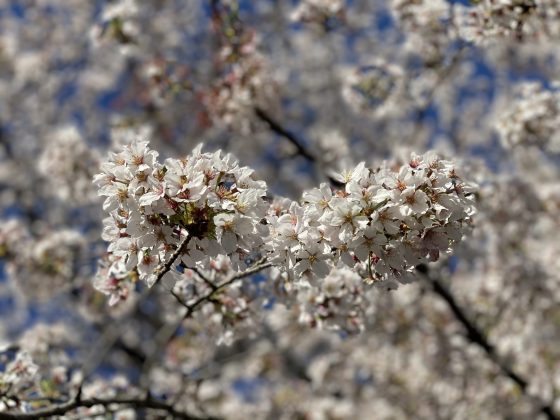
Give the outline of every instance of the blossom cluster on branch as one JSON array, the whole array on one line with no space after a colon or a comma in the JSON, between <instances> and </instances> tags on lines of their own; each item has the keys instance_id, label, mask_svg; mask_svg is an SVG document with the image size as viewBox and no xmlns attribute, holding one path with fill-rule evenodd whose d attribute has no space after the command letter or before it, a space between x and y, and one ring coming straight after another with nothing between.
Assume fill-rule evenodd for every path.
<instances>
[{"instance_id":1,"label":"blossom cluster on branch","mask_svg":"<svg viewBox=\"0 0 560 420\"><path fill-rule=\"evenodd\" d=\"M350 327L344 314L338 323L345 329L359 330L367 301L363 296L371 283L389 289L412 280L415 266L424 262L437 261L442 253L448 253L468 230L474 213L474 185L463 179L453 163L430 153L412 156L406 164L396 168L386 163L381 168L369 169L363 162L353 169L335 176L343 189L333 189L327 184L305 192L300 202L284 199L268 200L266 183L255 179L253 170L239 165L233 156L216 153L202 153L200 145L185 159L168 158L161 165L157 152L149 148L148 141L137 140L120 152L111 154L108 161L102 164L103 172L94 177L100 194L106 197L103 206L109 217L105 218L104 239L109 242L107 262L98 273L96 288L111 295L111 305L128 297L132 283L138 278L151 286L169 272L202 270L210 264L238 270L251 265L257 257L264 256L286 273L290 292L295 293L304 309L307 302L315 302L312 317L332 318L349 311L355 325ZM197 286L192 282L182 290L193 292L201 287L217 287L217 283L207 281ZM230 298L222 303L223 308L231 304L239 308L232 313L243 313L242 300ZM210 259L221 255L228 257L223 263ZM178 285L187 280L180 272ZM214 304L221 302L217 295Z\"/></svg>"},{"instance_id":2,"label":"blossom cluster on branch","mask_svg":"<svg viewBox=\"0 0 560 420\"><path fill-rule=\"evenodd\" d=\"M545 150L560 152L560 93L559 89L551 90L545 89L537 83L526 83L519 87L517 96L500 117L496 123L496 128L505 147L511 148L517 146L536 146Z\"/></svg>"},{"instance_id":3,"label":"blossom cluster on branch","mask_svg":"<svg viewBox=\"0 0 560 420\"><path fill-rule=\"evenodd\" d=\"M80 265L85 251L85 240L78 231L70 229L59 230L54 232L48 230L34 234L30 232L27 226L16 219L11 219L4 222L0 228L0 257L8 259L6 270L13 278L17 279L16 285L21 292L38 299L48 299L58 292L71 289L74 284L78 283L81 269Z\"/></svg>"},{"instance_id":4,"label":"blossom cluster on branch","mask_svg":"<svg viewBox=\"0 0 560 420\"><path fill-rule=\"evenodd\" d=\"M186 159L167 158L163 164L157 161L158 153L150 149L147 141L137 141L127 146L122 152L111 154L109 161L102 165L103 172L94 177L101 195L106 196L103 207L110 217L105 218L103 238L111 242L108 249L111 254L111 262L105 282L98 285L102 291L120 290L119 282L126 277L126 273L134 272L151 287L164 266L176 251L186 267L194 267L208 256L223 254L230 256L236 267L244 267L246 258L260 247L265 228L260 222L265 214L266 183L253 179L253 170L242 166L230 155L202 153L200 146Z\"/></svg>"},{"instance_id":5,"label":"blossom cluster on branch","mask_svg":"<svg viewBox=\"0 0 560 420\"><path fill-rule=\"evenodd\" d=\"M559 213L560 200L558 64L560 60L560 0L295 0L288 2L273 0L114 0L105 2L76 0L0 0L0 316L0 418L69 418L307 419L416 418L557 418L560 408L560 353L557 347L560 313Z\"/></svg>"},{"instance_id":6,"label":"blossom cluster on branch","mask_svg":"<svg viewBox=\"0 0 560 420\"><path fill-rule=\"evenodd\" d=\"M425 155L413 155L408 163L396 168L386 165L375 170L367 168L363 162L350 171L337 175L337 180L345 186L342 190L333 191L327 184L304 193L301 204L292 203L287 207L274 209L268 220L271 227L272 247L274 258L290 270L295 278L325 278L332 268L340 264L355 268L366 279L391 287L395 280L406 284L414 267L422 262L437 261L441 252L448 252L453 244L459 242L469 225L474 212L473 197L474 186L461 178L452 163L429 153Z\"/></svg>"},{"instance_id":7,"label":"blossom cluster on branch","mask_svg":"<svg viewBox=\"0 0 560 420\"><path fill-rule=\"evenodd\" d=\"M484 0L475 2L474 8L464 7L458 7L457 16L460 35L471 42L485 43L501 39L506 39L524 42L529 42L558 39L560 35L560 26L558 22L558 13L560 9L557 0Z\"/></svg>"},{"instance_id":8,"label":"blossom cluster on branch","mask_svg":"<svg viewBox=\"0 0 560 420\"><path fill-rule=\"evenodd\" d=\"M345 6L343 0L302 0L291 13L291 20L307 23L316 23L322 25L325 29L329 29L337 21L344 19L344 10Z\"/></svg>"},{"instance_id":9,"label":"blossom cluster on branch","mask_svg":"<svg viewBox=\"0 0 560 420\"><path fill-rule=\"evenodd\" d=\"M374 63L354 69L343 72L343 84L342 94L345 99L356 111L365 113L370 112L377 118L403 111L402 104L402 97L405 91L404 74L403 70L397 65L385 62L377 59Z\"/></svg>"},{"instance_id":10,"label":"blossom cluster on branch","mask_svg":"<svg viewBox=\"0 0 560 420\"><path fill-rule=\"evenodd\" d=\"M29 354L24 351L18 351L15 356L14 359L8 362L4 359L7 359L6 355L0 356L0 361L6 365L4 370L0 374L0 412L13 407L17 405L17 398L14 400L11 396L16 396L30 386L38 369L37 365L33 361Z\"/></svg>"}]
</instances>

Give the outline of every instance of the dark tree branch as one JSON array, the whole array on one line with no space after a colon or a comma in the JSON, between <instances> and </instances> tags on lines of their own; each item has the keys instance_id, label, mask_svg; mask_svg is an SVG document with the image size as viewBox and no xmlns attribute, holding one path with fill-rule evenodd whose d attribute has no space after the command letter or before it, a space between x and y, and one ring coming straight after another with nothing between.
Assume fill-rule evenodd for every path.
<instances>
[{"instance_id":1,"label":"dark tree branch","mask_svg":"<svg viewBox=\"0 0 560 420\"><path fill-rule=\"evenodd\" d=\"M302 141L298 139L295 135L283 127L274 119L266 112L260 107L255 108L255 113L259 119L266 123L272 131L288 140L296 149L298 154L303 157L307 160L311 162L316 162L317 158L308 151L304 146Z\"/></svg>"},{"instance_id":2,"label":"dark tree branch","mask_svg":"<svg viewBox=\"0 0 560 420\"><path fill-rule=\"evenodd\" d=\"M501 371L504 375L508 377L519 386L524 395L528 395L527 389L529 382L512 368L497 352L495 348L489 341L484 333L475 322L470 319L463 308L457 302L451 291L437 278L430 274L427 265L420 265L416 268L431 285L433 292L445 301L456 319L465 328L467 338L473 343L479 346L495 364ZM540 411L550 420L556 420L557 418L549 404L545 403L540 407Z\"/></svg>"},{"instance_id":3,"label":"dark tree branch","mask_svg":"<svg viewBox=\"0 0 560 420\"><path fill-rule=\"evenodd\" d=\"M175 409L174 406L164 401L154 399L148 392L147 397L140 398L128 397L104 399L93 398L85 399L81 399L81 394L77 394L75 398L65 403L28 413L12 413L6 412L0 413L0 418L4 419L23 420L32 419L51 418L55 416L61 416L66 414L73 410L81 408L89 408L99 405L107 408L113 405L117 405L124 406L120 408L149 409L163 411L172 416L172 418L190 420L212 420L218 418L212 417L200 417Z\"/></svg>"},{"instance_id":4,"label":"dark tree branch","mask_svg":"<svg viewBox=\"0 0 560 420\"><path fill-rule=\"evenodd\" d=\"M265 111L257 106L255 109L255 115L262 121L266 123L273 132L289 141L296 149L297 154L305 159L309 162L318 166L320 162L318 157L312 154L304 145L305 143L294 134L286 129L276 120ZM327 174L325 174L333 186L341 187L343 184Z\"/></svg>"},{"instance_id":5,"label":"dark tree branch","mask_svg":"<svg viewBox=\"0 0 560 420\"><path fill-rule=\"evenodd\" d=\"M130 346L124 342L122 338L120 338L116 341L115 346L116 348L123 351L126 355L136 363L141 365L145 361L146 357L140 349Z\"/></svg>"},{"instance_id":6,"label":"dark tree branch","mask_svg":"<svg viewBox=\"0 0 560 420\"><path fill-rule=\"evenodd\" d=\"M169 272L174 263L177 259L183 252L187 246L190 239L187 235L180 243L177 248L170 257L164 264L159 266L154 270L154 274L156 274L156 278L154 282L152 287L156 285L163 277L167 272Z\"/></svg>"}]
</instances>

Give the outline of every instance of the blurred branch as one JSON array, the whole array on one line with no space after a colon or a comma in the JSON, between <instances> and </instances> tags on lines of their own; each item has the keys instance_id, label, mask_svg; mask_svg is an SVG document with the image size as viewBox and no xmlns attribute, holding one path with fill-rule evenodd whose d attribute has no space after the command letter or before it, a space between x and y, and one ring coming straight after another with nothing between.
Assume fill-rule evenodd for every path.
<instances>
[{"instance_id":1,"label":"blurred branch","mask_svg":"<svg viewBox=\"0 0 560 420\"><path fill-rule=\"evenodd\" d=\"M65 403L28 413L17 413L1 412L0 418L8 420L9 419L19 420L28 419L39 419L47 417L62 416L73 410L81 408L90 408L94 406L102 406L106 408L116 405L122 405L122 408L149 409L164 411L169 415L176 419L197 420L207 420L218 419L214 417L198 417L182 411L176 410L174 406L163 401L154 399L149 392L146 397L140 398L127 397L103 399L96 398L82 399L79 391L73 399Z\"/></svg>"},{"instance_id":2,"label":"blurred branch","mask_svg":"<svg viewBox=\"0 0 560 420\"><path fill-rule=\"evenodd\" d=\"M307 372L307 366L305 362L299 359L293 351L291 346L284 346L280 344L276 333L270 325L265 322L263 324L264 336L268 339L275 349L280 350L280 354L284 365L284 370L298 379L311 383L312 379Z\"/></svg>"},{"instance_id":3,"label":"blurred branch","mask_svg":"<svg viewBox=\"0 0 560 420\"><path fill-rule=\"evenodd\" d=\"M313 163L317 162L317 158L308 151L304 146L303 141L299 139L292 133L280 125L277 121L261 108L257 107L256 106L255 111L256 116L262 121L266 123L273 132L286 139L296 148L297 154L303 157L307 160Z\"/></svg>"},{"instance_id":4,"label":"blurred branch","mask_svg":"<svg viewBox=\"0 0 560 420\"><path fill-rule=\"evenodd\" d=\"M495 364L505 376L509 377L514 383L516 383L524 394L531 397L528 393L528 381L513 369L497 352L484 333L475 322L470 319L463 308L457 302L451 291L437 278L431 275L426 265L419 265L416 270L431 284L433 292L446 302L457 321L465 328L467 338L473 343L479 346ZM543 403L539 410L550 420L556 420L557 418L549 404Z\"/></svg>"},{"instance_id":5,"label":"blurred branch","mask_svg":"<svg viewBox=\"0 0 560 420\"><path fill-rule=\"evenodd\" d=\"M304 145L305 143L294 134L286 129L276 120L264 110L256 106L255 110L255 114L261 121L265 122L272 131L278 135L286 139L295 147L297 155L298 155L304 158L309 162L318 166L320 162L319 158L311 153ZM339 187L344 185L329 175L325 174L331 183L333 185Z\"/></svg>"},{"instance_id":6,"label":"blurred branch","mask_svg":"<svg viewBox=\"0 0 560 420\"><path fill-rule=\"evenodd\" d=\"M213 290L215 290L219 287L213 283L202 271L195 267L191 267L193 268L188 268L190 269L198 275L207 285L209 287Z\"/></svg>"}]
</instances>

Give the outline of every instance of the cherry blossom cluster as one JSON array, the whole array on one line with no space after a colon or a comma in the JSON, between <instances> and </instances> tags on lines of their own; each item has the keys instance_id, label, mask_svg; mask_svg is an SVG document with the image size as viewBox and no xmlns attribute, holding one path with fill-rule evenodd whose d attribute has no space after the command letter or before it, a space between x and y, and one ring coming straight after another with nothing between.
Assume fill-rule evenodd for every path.
<instances>
[{"instance_id":1,"label":"cherry blossom cluster","mask_svg":"<svg viewBox=\"0 0 560 420\"><path fill-rule=\"evenodd\" d=\"M0 257L5 258L12 258L16 256L18 252L18 244L20 244L24 241L28 241L30 235L25 225L19 219L11 218L13 219L3 220L0 226Z\"/></svg>"},{"instance_id":2,"label":"cherry blossom cluster","mask_svg":"<svg viewBox=\"0 0 560 420\"><path fill-rule=\"evenodd\" d=\"M461 178L452 162L441 159L431 153L423 155L412 155L410 161L401 167L384 166L376 170L368 169L363 162L352 170L337 176L338 181L344 184L343 190L334 191L326 184L304 193L301 204L277 202L269 213L268 219L271 229L271 245L273 257L296 278L324 279L335 265L340 264L355 268L363 277L387 287L394 287L397 281L403 283L409 281L414 267L423 262L438 260L442 252L449 252L454 243L458 242L469 227L474 210L474 186Z\"/></svg>"},{"instance_id":3,"label":"cherry blossom cluster","mask_svg":"<svg viewBox=\"0 0 560 420\"><path fill-rule=\"evenodd\" d=\"M274 101L276 94L276 86L270 74L265 58L257 50L257 39L253 32L245 32L238 35L235 40L226 37L226 43L221 50L218 56L218 61L228 70L206 91L202 92L202 100L211 121L216 124L245 133L250 133L253 129L255 107L267 108L270 103Z\"/></svg>"},{"instance_id":4,"label":"cherry blossom cluster","mask_svg":"<svg viewBox=\"0 0 560 420\"><path fill-rule=\"evenodd\" d=\"M104 294L109 296L109 306L112 306L122 301L126 301L129 297L138 279L138 275L136 270L131 270L127 269L126 265L122 263L122 257L109 251L101 257L98 263L98 267L93 281L93 285L95 289Z\"/></svg>"},{"instance_id":5,"label":"cherry blossom cluster","mask_svg":"<svg viewBox=\"0 0 560 420\"><path fill-rule=\"evenodd\" d=\"M98 166L99 157L95 150L89 147L75 126L70 125L56 129L47 139L44 150L39 158L38 167L39 171L52 186L53 192L61 199L71 199L82 202L90 201L95 195L91 183L92 169Z\"/></svg>"},{"instance_id":6,"label":"cherry blossom cluster","mask_svg":"<svg viewBox=\"0 0 560 420\"><path fill-rule=\"evenodd\" d=\"M189 91L190 87L188 78L189 70L187 66L181 63L175 63L158 58L144 64L140 72L148 88L146 99L150 105L160 108L169 103L172 98L182 92Z\"/></svg>"},{"instance_id":7,"label":"cherry blossom cluster","mask_svg":"<svg viewBox=\"0 0 560 420\"><path fill-rule=\"evenodd\" d=\"M515 100L497 121L496 128L505 147L511 148L517 146L535 146L553 151L560 152L560 93L558 89L552 90L543 88L539 83L527 83L520 86L518 96Z\"/></svg>"},{"instance_id":8,"label":"cherry blossom cluster","mask_svg":"<svg viewBox=\"0 0 560 420\"><path fill-rule=\"evenodd\" d=\"M102 291L123 297L119 284L122 279L135 276L151 285L156 281L165 264L179 257L186 267L194 267L208 256L229 255L235 268L242 267L249 256L262 245L266 229L261 223L267 208L264 198L266 194L266 183L253 179L253 170L242 166L230 155L224 155L219 151L211 154L201 152L201 145L194 150L191 155L183 159L168 158L162 163L158 162L158 153L148 147L148 142L137 140L120 152L111 154L108 161L102 164L102 173L96 175L94 181L99 188L99 194L106 197L102 208L110 215L104 221L103 239L109 242L109 252L106 283L98 282L97 287Z\"/></svg>"},{"instance_id":9,"label":"cherry blossom cluster","mask_svg":"<svg viewBox=\"0 0 560 420\"><path fill-rule=\"evenodd\" d=\"M139 391L133 386L125 375L117 375L109 378L97 378L83 387L82 394L82 398L93 398L108 399L117 397L121 395L133 396L138 397ZM81 407L76 410L76 416L83 418L99 418L107 414L108 409L100 404L89 407ZM111 410L112 415L120 420L134 420L138 418L136 410L125 406L120 407L116 404Z\"/></svg>"},{"instance_id":10,"label":"cherry blossom cluster","mask_svg":"<svg viewBox=\"0 0 560 420\"><path fill-rule=\"evenodd\" d=\"M15 279L17 287L23 294L33 298L48 298L61 291L70 289L78 277L80 270L79 264L83 255L85 244L85 238L81 233L75 230L67 229L55 231L45 230L37 234L32 234L24 223L18 219L8 219L0 228L0 256L7 259L6 272Z\"/></svg>"},{"instance_id":11,"label":"cherry blossom cluster","mask_svg":"<svg viewBox=\"0 0 560 420\"><path fill-rule=\"evenodd\" d=\"M449 3L444 0L392 0L390 3L392 13L399 25L406 33L405 49L416 56L422 59L426 66L434 68L440 65L445 55L444 53L450 40L448 35L450 26L449 19L451 7Z\"/></svg>"},{"instance_id":12,"label":"cherry blossom cluster","mask_svg":"<svg viewBox=\"0 0 560 420\"><path fill-rule=\"evenodd\" d=\"M560 26L558 20L558 14L560 7L557 0L484 0L476 2L473 8L457 5L457 25L459 29L459 33L464 39L478 43L483 43L498 39L507 39L517 41L536 41L557 39L560 34Z\"/></svg>"},{"instance_id":13,"label":"cherry blossom cluster","mask_svg":"<svg viewBox=\"0 0 560 420\"><path fill-rule=\"evenodd\" d=\"M355 333L363 330L365 318L372 314L372 284L389 290L411 280L414 267L423 262L436 261L442 252L449 252L468 229L473 213L473 186L460 178L454 164L431 153L411 156L407 163L401 166L387 164L373 171L362 163L351 170L334 176L344 187L335 191L327 184L305 192L300 203L277 197L271 204L265 200L266 184L253 179L253 171L238 164L231 156L219 153L202 153L200 145L185 159L168 159L159 164L157 152L149 148L148 142L136 139L120 152L111 154L94 180L105 199L103 207L110 214L104 221L103 239L109 242L108 251L101 263L93 286L110 297L109 305L128 300L139 278L151 286L165 275L164 284L171 284L171 294L190 313L195 324L204 318L219 342L228 344L243 330L252 330L261 311L274 296L289 306L297 307L300 321L311 326ZM250 266L262 256L279 268L271 273L271 281L261 285L253 281L228 281L238 271Z\"/></svg>"},{"instance_id":14,"label":"cherry blossom cluster","mask_svg":"<svg viewBox=\"0 0 560 420\"><path fill-rule=\"evenodd\" d=\"M391 11L400 21L406 25L407 29L414 30L423 29L428 26L436 24L445 18L449 13L449 5L443 0L391 0Z\"/></svg>"},{"instance_id":15,"label":"cherry blossom cluster","mask_svg":"<svg viewBox=\"0 0 560 420\"><path fill-rule=\"evenodd\" d=\"M292 20L303 22L312 22L320 24L329 29L334 21L341 20L344 16L344 0L301 0L297 7L293 11L290 16Z\"/></svg>"},{"instance_id":16,"label":"cherry blossom cluster","mask_svg":"<svg viewBox=\"0 0 560 420\"><path fill-rule=\"evenodd\" d=\"M402 111L402 97L405 88L404 79L404 71L400 66L378 59L370 65L367 65L351 69L347 69L342 72L343 85L342 92L343 97L355 111L371 114L376 117L382 117L390 113L398 111Z\"/></svg>"},{"instance_id":17,"label":"cherry blossom cluster","mask_svg":"<svg viewBox=\"0 0 560 420\"><path fill-rule=\"evenodd\" d=\"M4 371L0 373L0 412L17 407L21 411L26 412L42 408L49 405L50 400L63 398L76 392L82 380L83 374L70 355L75 349L78 341L76 333L71 333L65 324L47 324L39 323L30 328L18 341L17 352L12 356L13 350L9 349L0 355L0 361L5 367ZM110 378L96 378L82 388L82 398L101 398L114 397L118 393L133 392L133 388L123 376L117 376ZM105 409L99 405L77 410L81 417L104 413ZM116 410L121 414L131 410ZM121 418L136 418L133 416Z\"/></svg>"},{"instance_id":18,"label":"cherry blossom cluster","mask_svg":"<svg viewBox=\"0 0 560 420\"><path fill-rule=\"evenodd\" d=\"M109 4L104 7L101 17L101 22L91 27L90 36L94 46L100 46L101 43L113 41L120 45L120 51L125 54L131 53L134 49L135 39L141 31L140 27L135 19L139 12L139 7L136 0L119 0Z\"/></svg>"},{"instance_id":19,"label":"cherry blossom cluster","mask_svg":"<svg viewBox=\"0 0 560 420\"><path fill-rule=\"evenodd\" d=\"M321 282L305 281L296 285L300 314L299 321L310 326L325 329L341 330L350 333L355 333L363 331L365 314L373 310L373 303L367 295L369 287L356 272L348 268L334 268Z\"/></svg>"},{"instance_id":20,"label":"cherry blossom cluster","mask_svg":"<svg viewBox=\"0 0 560 420\"><path fill-rule=\"evenodd\" d=\"M38 367L33 361L30 355L24 351L18 351L13 359L9 361L9 351L0 355L0 363L4 366L0 374L0 412L13 408L18 405L19 396L32 386L36 378Z\"/></svg>"}]
</instances>

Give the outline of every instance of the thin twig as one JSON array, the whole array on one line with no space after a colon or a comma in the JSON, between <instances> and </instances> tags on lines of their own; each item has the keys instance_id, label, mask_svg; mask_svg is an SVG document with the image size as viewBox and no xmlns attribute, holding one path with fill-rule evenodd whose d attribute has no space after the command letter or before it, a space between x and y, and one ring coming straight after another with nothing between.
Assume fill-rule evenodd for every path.
<instances>
[{"instance_id":1,"label":"thin twig","mask_svg":"<svg viewBox=\"0 0 560 420\"><path fill-rule=\"evenodd\" d=\"M188 304L173 291L172 294L184 308L178 322L164 325L157 334L154 340L155 342L153 350L147 357L142 369L141 386L148 386L149 373L156 360L158 355L169 341L174 337L184 321L192 316L196 309L203 303L212 300L215 294L222 290L236 281L250 276L272 266L272 262L267 262L263 259L244 271L236 273L223 282L219 285L215 285L209 292L201 296L191 304Z\"/></svg>"},{"instance_id":2,"label":"thin twig","mask_svg":"<svg viewBox=\"0 0 560 420\"><path fill-rule=\"evenodd\" d=\"M188 307L188 304L172 289L171 288L170 292L173 297L178 301L178 303L185 307Z\"/></svg>"},{"instance_id":3,"label":"thin twig","mask_svg":"<svg viewBox=\"0 0 560 420\"><path fill-rule=\"evenodd\" d=\"M267 262L263 259L251 267L246 270L237 273L233 275L228 279L206 294L199 297L196 301L191 304L187 306L187 311L185 315L184 314L184 319L189 318L194 312L199 305L212 298L216 293L230 285L236 281L246 277L248 277L274 265L270 262Z\"/></svg>"},{"instance_id":4,"label":"thin twig","mask_svg":"<svg viewBox=\"0 0 560 420\"><path fill-rule=\"evenodd\" d=\"M156 274L156 278L152 286L158 285L157 284L163 277L167 272L169 272L172 266L179 256L185 249L191 237L186 236L180 243L176 249L170 257L167 262L159 266L154 270L154 274Z\"/></svg>"},{"instance_id":5,"label":"thin twig","mask_svg":"<svg viewBox=\"0 0 560 420\"><path fill-rule=\"evenodd\" d=\"M205 284L213 290L216 290L218 286L211 281L202 271L195 267L191 268L188 268L193 271L203 280Z\"/></svg>"}]
</instances>

